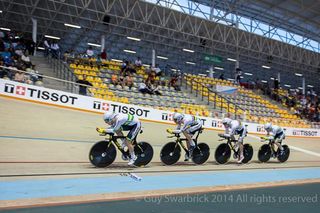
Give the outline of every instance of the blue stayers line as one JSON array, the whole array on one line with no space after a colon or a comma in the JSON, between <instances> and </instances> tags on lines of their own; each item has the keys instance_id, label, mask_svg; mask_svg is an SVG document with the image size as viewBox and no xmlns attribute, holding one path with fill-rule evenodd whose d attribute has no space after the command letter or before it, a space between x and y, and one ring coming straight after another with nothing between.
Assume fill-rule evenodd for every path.
<instances>
[{"instance_id":1,"label":"blue stayers line","mask_svg":"<svg viewBox=\"0 0 320 213\"><path fill-rule=\"evenodd\" d=\"M0 181L0 200L12 200L32 198L41 198L61 196L72 196L96 194L123 192L130 192L152 190L176 189L194 187L207 187L229 185L249 184L271 182L320 178L320 167L318 168L288 169L274 170L260 170L254 171L250 170L236 171L231 171L227 172L223 171L208 172L204 173L173 174L142 176L142 180L138 182L127 176L120 176L88 178L45 179L39 180L26 180L4 181Z\"/></svg>"}]
</instances>

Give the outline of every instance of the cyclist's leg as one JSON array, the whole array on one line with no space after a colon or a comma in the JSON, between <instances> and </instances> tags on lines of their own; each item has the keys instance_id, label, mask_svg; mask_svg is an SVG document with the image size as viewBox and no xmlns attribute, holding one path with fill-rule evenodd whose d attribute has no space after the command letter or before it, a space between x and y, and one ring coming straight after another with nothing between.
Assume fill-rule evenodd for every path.
<instances>
[{"instance_id":1,"label":"cyclist's leg","mask_svg":"<svg viewBox=\"0 0 320 213\"><path fill-rule=\"evenodd\" d=\"M121 143L122 141L121 146L123 149L126 145L127 146L125 139L126 138L121 138ZM123 131L122 133L122 128L120 128L117 132L116 130L116 134L119 136L124 136Z\"/></svg>"},{"instance_id":2,"label":"cyclist's leg","mask_svg":"<svg viewBox=\"0 0 320 213\"><path fill-rule=\"evenodd\" d=\"M243 142L244 138L246 135L246 128L242 128L244 129L241 131L239 131L239 137L237 143L237 144L239 147L239 162L241 163L244 158L243 151L244 147L243 146Z\"/></svg>"},{"instance_id":3,"label":"cyclist's leg","mask_svg":"<svg viewBox=\"0 0 320 213\"><path fill-rule=\"evenodd\" d=\"M183 131L183 133L187 140L187 143L188 148L189 150L190 146L194 146L196 145L194 140L192 138L195 133L201 129L202 125L203 124L199 123L197 124L192 126L185 131Z\"/></svg>"},{"instance_id":4,"label":"cyclist's leg","mask_svg":"<svg viewBox=\"0 0 320 213\"><path fill-rule=\"evenodd\" d=\"M133 126L132 127L128 134L126 138L126 142L129 150L129 152L131 156L131 158L135 158L134 147L132 143L133 141L139 133L141 129L141 124L140 122L138 123Z\"/></svg>"},{"instance_id":5,"label":"cyclist's leg","mask_svg":"<svg viewBox=\"0 0 320 213\"><path fill-rule=\"evenodd\" d=\"M274 140L274 144L276 144L280 150L281 151L283 151L283 148L281 144L284 137L285 136L283 132L281 135L276 135L275 139Z\"/></svg>"}]
</instances>

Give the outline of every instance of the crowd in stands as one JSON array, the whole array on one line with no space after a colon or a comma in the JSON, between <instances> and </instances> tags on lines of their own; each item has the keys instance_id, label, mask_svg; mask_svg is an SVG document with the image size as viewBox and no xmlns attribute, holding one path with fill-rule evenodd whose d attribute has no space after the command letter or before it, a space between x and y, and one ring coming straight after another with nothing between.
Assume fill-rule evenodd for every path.
<instances>
[{"instance_id":1,"label":"crowd in stands","mask_svg":"<svg viewBox=\"0 0 320 213\"><path fill-rule=\"evenodd\" d=\"M301 91L296 89L290 90L291 89L286 90L282 89L273 89L270 94L271 97L275 100L280 102L284 106L288 108L295 114L301 118L303 118L307 119L312 122L320 122L320 100L319 98L313 90L309 90L306 95L303 95Z\"/></svg>"},{"instance_id":2,"label":"crowd in stands","mask_svg":"<svg viewBox=\"0 0 320 213\"><path fill-rule=\"evenodd\" d=\"M36 69L35 65L33 65L30 59L29 55L33 55L35 50L35 43L30 39L25 38L23 34L11 32L6 32L0 31L0 78L8 79L23 83L42 85L42 78Z\"/></svg>"}]
</instances>

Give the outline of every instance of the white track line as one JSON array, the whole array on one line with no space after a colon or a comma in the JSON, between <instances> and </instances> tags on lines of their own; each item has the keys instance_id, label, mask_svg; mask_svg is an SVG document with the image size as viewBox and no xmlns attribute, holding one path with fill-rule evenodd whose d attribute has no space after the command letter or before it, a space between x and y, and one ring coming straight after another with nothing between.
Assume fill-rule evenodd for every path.
<instances>
[{"instance_id":1,"label":"white track line","mask_svg":"<svg viewBox=\"0 0 320 213\"><path fill-rule=\"evenodd\" d=\"M318 153L307 150L297 147L290 145L290 149L302 152L308 154L315 156L320 157L320 154ZM260 140L260 137L253 135L249 135L249 134L247 135L253 138L255 138Z\"/></svg>"}]
</instances>

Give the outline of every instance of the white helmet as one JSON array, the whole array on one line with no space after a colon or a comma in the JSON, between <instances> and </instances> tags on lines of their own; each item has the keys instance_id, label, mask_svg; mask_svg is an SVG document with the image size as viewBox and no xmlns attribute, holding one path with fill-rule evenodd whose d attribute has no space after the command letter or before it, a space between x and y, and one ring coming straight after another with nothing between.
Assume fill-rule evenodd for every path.
<instances>
[{"instance_id":1,"label":"white helmet","mask_svg":"<svg viewBox=\"0 0 320 213\"><path fill-rule=\"evenodd\" d=\"M103 120L107 123L111 122L115 117L117 114L113 112L109 111L111 112L106 112L103 116Z\"/></svg>"},{"instance_id":2,"label":"white helmet","mask_svg":"<svg viewBox=\"0 0 320 213\"><path fill-rule=\"evenodd\" d=\"M264 129L267 130L271 130L272 128L272 124L271 123L267 123L264 125Z\"/></svg>"},{"instance_id":3,"label":"white helmet","mask_svg":"<svg viewBox=\"0 0 320 213\"><path fill-rule=\"evenodd\" d=\"M222 124L226 125L230 125L232 121L230 118L225 118L222 120Z\"/></svg>"},{"instance_id":4,"label":"white helmet","mask_svg":"<svg viewBox=\"0 0 320 213\"><path fill-rule=\"evenodd\" d=\"M182 121L184 117L184 115L180 113L174 113L173 118L174 122L178 123Z\"/></svg>"}]
</instances>

